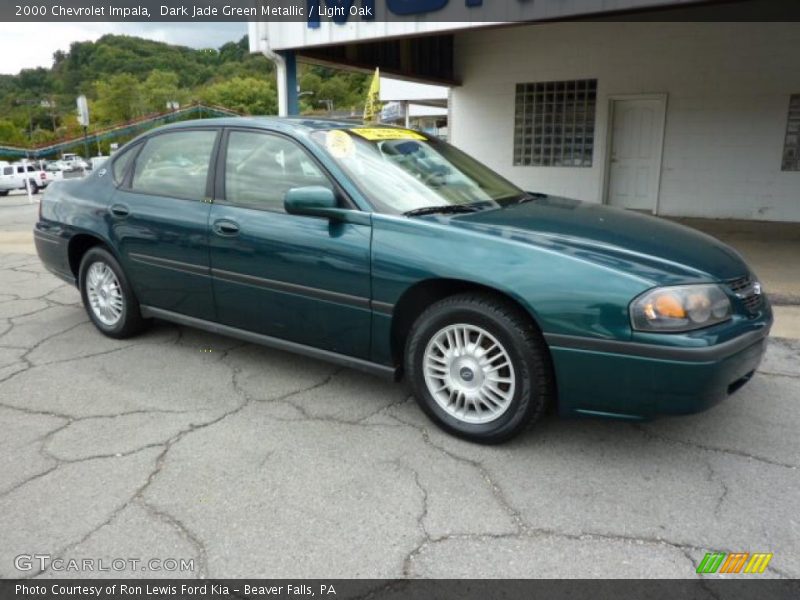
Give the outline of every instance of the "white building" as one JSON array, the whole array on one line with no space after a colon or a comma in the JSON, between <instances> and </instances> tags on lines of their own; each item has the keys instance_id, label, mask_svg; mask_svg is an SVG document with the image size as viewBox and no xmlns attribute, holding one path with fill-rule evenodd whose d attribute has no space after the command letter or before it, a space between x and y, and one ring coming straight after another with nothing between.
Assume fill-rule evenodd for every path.
<instances>
[{"instance_id":1,"label":"white building","mask_svg":"<svg viewBox=\"0 0 800 600\"><path fill-rule=\"evenodd\" d=\"M381 76L380 81L380 100L384 105L381 114L381 122L385 123L400 124L420 130L437 137L447 138L447 122L448 112L447 105L449 90L444 86L425 84L390 78Z\"/></svg>"},{"instance_id":2,"label":"white building","mask_svg":"<svg viewBox=\"0 0 800 600\"><path fill-rule=\"evenodd\" d=\"M449 86L449 140L526 189L650 211L660 215L783 221L800 220L800 22L698 22L702 19L724 20L730 5L697 7L697 21L674 22L535 22L507 24L433 22L423 15L408 23L353 21L343 25L325 22L312 29L305 23L255 23L250 31L253 46L281 51L283 57L363 69L381 68L382 73ZM549 0L530 3L533 19L565 16L557 10L576 12L576 2ZM668 6L676 2L629 2L591 3L595 12L607 4L625 8L657 4ZM682 2L682 17L695 15ZM649 19L659 21L659 13L648 12Z\"/></svg>"}]
</instances>

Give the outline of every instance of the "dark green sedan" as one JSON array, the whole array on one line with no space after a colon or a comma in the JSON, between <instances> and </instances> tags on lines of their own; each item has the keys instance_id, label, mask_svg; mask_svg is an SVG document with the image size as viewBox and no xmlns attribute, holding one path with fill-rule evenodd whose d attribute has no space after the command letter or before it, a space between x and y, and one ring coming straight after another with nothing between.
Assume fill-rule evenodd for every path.
<instances>
[{"instance_id":1,"label":"dark green sedan","mask_svg":"<svg viewBox=\"0 0 800 600\"><path fill-rule=\"evenodd\" d=\"M518 433L552 406L562 414L639 419L701 411L736 391L751 378L761 359L772 320L770 307L753 273L735 251L707 235L662 220L599 205L523 191L456 148L412 130L309 119L234 118L180 123L154 130L129 143L87 179L58 182L44 195L34 233L38 253L48 270L79 287L89 318L104 335L119 338L135 335L152 317L212 331L396 378L405 376L423 410L445 430L478 442L500 442Z\"/></svg>"}]
</instances>

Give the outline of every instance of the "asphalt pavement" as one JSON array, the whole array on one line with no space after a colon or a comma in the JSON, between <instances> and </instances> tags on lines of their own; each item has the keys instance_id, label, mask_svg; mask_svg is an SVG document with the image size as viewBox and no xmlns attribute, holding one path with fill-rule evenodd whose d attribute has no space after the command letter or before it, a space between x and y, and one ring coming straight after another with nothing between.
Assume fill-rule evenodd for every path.
<instances>
[{"instance_id":1,"label":"asphalt pavement","mask_svg":"<svg viewBox=\"0 0 800 600\"><path fill-rule=\"evenodd\" d=\"M767 573L747 577L800 577L800 435L800 341L773 337L760 371L741 391L707 413L640 424L594 420L564 420L550 415L518 439L496 448L469 444L442 433L426 419L404 387L324 363L161 322L137 338L117 342L102 336L89 323L76 291L42 269L27 237L36 210L24 197L0 197L0 483L0 577L128 576L279 577L554 577L692 577L705 552L773 552ZM63 571L26 558L33 554L68 560L125 561L122 571ZM150 570L150 559L184 561L191 566L182 571Z\"/></svg>"}]
</instances>

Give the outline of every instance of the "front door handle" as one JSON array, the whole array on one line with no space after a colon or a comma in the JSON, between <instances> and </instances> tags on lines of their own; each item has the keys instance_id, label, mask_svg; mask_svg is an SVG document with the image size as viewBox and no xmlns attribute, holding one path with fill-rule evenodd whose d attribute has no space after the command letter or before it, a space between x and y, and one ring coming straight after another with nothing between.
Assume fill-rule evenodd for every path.
<instances>
[{"instance_id":1,"label":"front door handle","mask_svg":"<svg viewBox=\"0 0 800 600\"><path fill-rule=\"evenodd\" d=\"M122 204L114 204L109 209L112 214L117 217L125 217L129 216L130 212L129 208Z\"/></svg>"},{"instance_id":2,"label":"front door handle","mask_svg":"<svg viewBox=\"0 0 800 600\"><path fill-rule=\"evenodd\" d=\"M233 221L221 219L214 222L212 227L214 232L218 235L223 236L236 236L239 232L239 228L238 224Z\"/></svg>"}]
</instances>

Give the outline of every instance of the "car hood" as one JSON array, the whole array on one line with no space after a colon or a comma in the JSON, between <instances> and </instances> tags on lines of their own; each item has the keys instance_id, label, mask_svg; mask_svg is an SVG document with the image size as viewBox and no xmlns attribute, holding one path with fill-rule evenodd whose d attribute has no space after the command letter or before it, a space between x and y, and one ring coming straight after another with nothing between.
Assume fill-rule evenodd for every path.
<instances>
[{"instance_id":1,"label":"car hood","mask_svg":"<svg viewBox=\"0 0 800 600\"><path fill-rule=\"evenodd\" d=\"M746 276L750 272L740 255L730 247L702 232L658 218L598 204L550 196L542 196L530 201L494 210L487 210L448 218L451 225L542 247L550 251L569 254L580 260L598 263L661 285L691 281L726 280Z\"/></svg>"}]
</instances>

